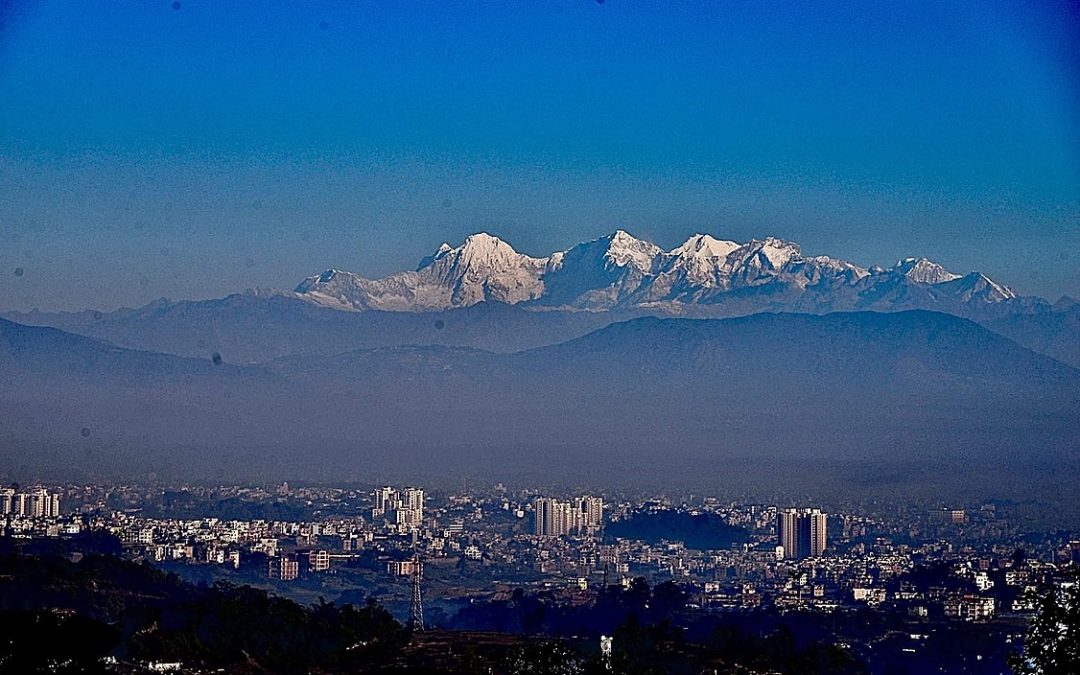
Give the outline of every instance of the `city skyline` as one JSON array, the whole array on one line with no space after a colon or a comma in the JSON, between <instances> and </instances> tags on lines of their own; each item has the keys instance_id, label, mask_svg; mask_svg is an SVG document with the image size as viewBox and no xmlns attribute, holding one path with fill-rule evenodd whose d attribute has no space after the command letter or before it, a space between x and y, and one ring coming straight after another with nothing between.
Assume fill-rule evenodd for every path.
<instances>
[{"instance_id":1,"label":"city skyline","mask_svg":"<svg viewBox=\"0 0 1080 675\"><path fill-rule=\"evenodd\" d=\"M811 649L826 650L851 673L908 671L1001 672L1014 662L1027 635L1026 655L1044 610L1039 599L1074 588L1080 545L1073 532L1032 522L1021 505L983 500L942 505L908 500L858 501L837 494L828 517L816 505L797 508L701 494L678 497L659 493L646 497L599 491L588 497L501 484L428 491L429 486L365 488L294 484L197 486L156 483L41 483L0 493L7 552L1 563L17 575L0 574L6 598L56 579L58 559L81 575L134 568L170 581L169 589L240 593L249 601L232 620L261 616L261 598L298 613L313 596L320 629L334 612L352 613L358 600L406 634L407 640L366 660L418 663L431 672L431 656L413 651L425 643L467 645L483 635L502 646L543 636L544 649L571 663L588 662L597 647L616 673L631 672L615 666L638 646L622 632L629 626L659 622L683 633L674 641L675 663L738 662L776 653L753 646L755 630L801 632L805 620L829 630ZM144 647L140 657L121 652L101 660L106 672L195 668L253 660L272 664L292 651L287 640L276 654L261 648L257 630L245 651L176 650L166 642ZM736 653L692 631L703 622L746 632L747 647ZM329 654L348 653L361 645L328 643ZM779 661L777 671L797 675L811 671ZM171 635L177 628L165 621L144 630ZM671 662L670 648L638 657ZM79 608L63 616L95 617L94 608ZM122 640L137 645L141 631L131 627ZM482 649L469 660L503 658ZM217 633L199 633L200 643L212 643ZM50 649L21 658L50 659ZM191 599L167 611L187 611ZM302 659L327 658L307 650ZM44 568L27 575L26 564ZM128 578L125 589L144 583ZM743 628L764 622L768 629ZM17 635L8 644L21 649Z\"/></svg>"}]
</instances>

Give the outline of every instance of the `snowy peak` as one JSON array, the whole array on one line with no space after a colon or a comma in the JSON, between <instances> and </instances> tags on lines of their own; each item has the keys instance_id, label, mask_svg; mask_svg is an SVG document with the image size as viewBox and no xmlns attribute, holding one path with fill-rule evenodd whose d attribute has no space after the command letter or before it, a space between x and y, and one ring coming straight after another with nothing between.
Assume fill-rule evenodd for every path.
<instances>
[{"instance_id":1,"label":"snowy peak","mask_svg":"<svg viewBox=\"0 0 1080 675\"><path fill-rule=\"evenodd\" d=\"M444 241L433 254L422 258L417 266L415 271L418 271L432 264L436 260L441 258L453 250L451 246Z\"/></svg>"},{"instance_id":2,"label":"snowy peak","mask_svg":"<svg viewBox=\"0 0 1080 675\"><path fill-rule=\"evenodd\" d=\"M468 306L487 301L514 304L537 299L544 288L540 278L548 259L535 259L519 253L504 241L485 232L469 235L457 248L444 243L433 254L422 259L416 270L396 273L380 279L366 279L357 275L333 271L307 279L295 291L313 302L338 309L400 311L426 311Z\"/></svg>"},{"instance_id":3,"label":"snowy peak","mask_svg":"<svg viewBox=\"0 0 1080 675\"><path fill-rule=\"evenodd\" d=\"M480 261L503 261L515 259L519 254L509 244L495 236L483 232L469 235L458 249L450 249L447 253L457 253L466 259Z\"/></svg>"},{"instance_id":4,"label":"snowy peak","mask_svg":"<svg viewBox=\"0 0 1080 675\"><path fill-rule=\"evenodd\" d=\"M296 287L294 292L316 304L340 310L360 310L373 308L366 302L363 288L367 281L358 275L330 268L321 274L307 278Z\"/></svg>"},{"instance_id":5,"label":"snowy peak","mask_svg":"<svg viewBox=\"0 0 1080 675\"><path fill-rule=\"evenodd\" d=\"M822 255L823 256L798 257L791 259L785 266L784 270L789 273L802 276L809 283L831 282L835 284L848 284L852 285L871 274L868 270L852 263Z\"/></svg>"},{"instance_id":6,"label":"snowy peak","mask_svg":"<svg viewBox=\"0 0 1080 675\"><path fill-rule=\"evenodd\" d=\"M453 249L447 244L442 244L435 254L426 259L428 263L419 267L417 272L440 263L453 266L461 270L473 270L481 273L506 271L535 265L544 261L517 253L508 243L496 237L485 233L477 233L467 237L462 245Z\"/></svg>"},{"instance_id":7,"label":"snowy peak","mask_svg":"<svg viewBox=\"0 0 1080 675\"><path fill-rule=\"evenodd\" d=\"M730 253L739 248L739 244L733 241L719 240L707 234L695 234L678 247L670 251L669 255L676 256L686 256L710 258L726 258Z\"/></svg>"},{"instance_id":8,"label":"snowy peak","mask_svg":"<svg viewBox=\"0 0 1080 675\"><path fill-rule=\"evenodd\" d=\"M665 254L659 266L659 275L641 295L649 301L680 300L692 299L706 290L725 286L730 270L728 258L740 249L741 245L732 241L720 240L706 234L695 234L678 247Z\"/></svg>"},{"instance_id":9,"label":"snowy peak","mask_svg":"<svg viewBox=\"0 0 1080 675\"><path fill-rule=\"evenodd\" d=\"M763 240L752 240L732 251L727 257L723 271L730 281L730 287L754 286L771 282L782 273L785 266L792 262L802 260L802 253L799 246L774 237L769 237Z\"/></svg>"},{"instance_id":10,"label":"snowy peak","mask_svg":"<svg viewBox=\"0 0 1080 675\"><path fill-rule=\"evenodd\" d=\"M944 267L925 258L906 258L896 263L891 271L904 276L911 281L923 284L937 284L952 281L960 278L961 276L948 271Z\"/></svg>"},{"instance_id":11,"label":"snowy peak","mask_svg":"<svg viewBox=\"0 0 1080 675\"><path fill-rule=\"evenodd\" d=\"M547 259L543 276L544 293L537 303L548 306L595 310L612 308L626 303L628 299L653 273L663 253L659 247L647 241L636 238L624 230L618 230L611 234L553 254Z\"/></svg>"},{"instance_id":12,"label":"snowy peak","mask_svg":"<svg viewBox=\"0 0 1080 675\"><path fill-rule=\"evenodd\" d=\"M605 257L613 264L621 267L630 266L643 271L651 270L657 257L662 251L658 246L647 241L636 238L624 230L620 229L598 241L607 243Z\"/></svg>"},{"instance_id":13,"label":"snowy peak","mask_svg":"<svg viewBox=\"0 0 1080 675\"><path fill-rule=\"evenodd\" d=\"M320 274L307 278L303 281L295 288L295 292L300 293L308 292L314 289L320 285L331 283L334 279L340 275L348 275L349 273L330 268Z\"/></svg>"},{"instance_id":14,"label":"snowy peak","mask_svg":"<svg viewBox=\"0 0 1080 675\"><path fill-rule=\"evenodd\" d=\"M969 302L974 301L995 303L1017 298L1016 294L1010 289L991 280L983 274L977 272L973 272L963 277L958 277L951 281L941 284L942 287L953 291L962 301Z\"/></svg>"}]
</instances>

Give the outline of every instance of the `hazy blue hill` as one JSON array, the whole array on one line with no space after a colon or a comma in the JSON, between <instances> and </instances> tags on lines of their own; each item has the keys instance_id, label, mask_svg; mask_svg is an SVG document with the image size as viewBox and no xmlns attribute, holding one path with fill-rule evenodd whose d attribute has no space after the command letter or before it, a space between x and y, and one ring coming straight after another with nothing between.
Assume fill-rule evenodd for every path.
<instances>
[{"instance_id":1,"label":"hazy blue hill","mask_svg":"<svg viewBox=\"0 0 1080 675\"><path fill-rule=\"evenodd\" d=\"M243 369L220 360L216 364L210 353L203 359L177 357L172 355L121 348L103 341L69 333L48 327L28 326L0 319L0 362L8 373L19 374L29 378L56 378L69 382L79 381L101 388L102 394L118 384L137 385L192 383L197 379L213 378L217 381L227 378L258 380L276 379L271 373L255 369Z\"/></svg>"},{"instance_id":2,"label":"hazy blue hill","mask_svg":"<svg viewBox=\"0 0 1080 675\"><path fill-rule=\"evenodd\" d=\"M434 312L341 311L316 305L289 294L248 292L219 299L192 301L159 300L137 309L124 309L113 312L41 313L7 313L7 318L22 324L48 326L129 348L205 359L217 351L230 363L262 363L290 355L327 356L358 350L421 345L464 347L507 353L559 344L615 323L652 315L666 316L664 308L603 311L532 310L496 302L483 302L468 307ZM980 324L1036 352L1046 354L1075 367L1080 367L1080 308L1032 304L1027 298L981 309ZM714 318L796 310L818 315L828 303L789 303L780 297L791 290L785 285L768 285L724 294L721 302L683 307L686 316ZM908 292L925 293L925 289L900 281L895 282ZM901 303L898 295L894 303L898 308L927 302ZM946 302L934 302L945 310L953 307ZM772 289L779 295L772 302ZM953 315L964 315L954 307Z\"/></svg>"},{"instance_id":3,"label":"hazy blue hill","mask_svg":"<svg viewBox=\"0 0 1080 675\"><path fill-rule=\"evenodd\" d=\"M710 378L726 374L748 377L778 387L790 386L792 379L807 378L896 385L896 377L914 368L936 378L955 378L983 383L1005 381L1013 385L1058 383L1076 383L1077 370L1048 357L1039 355L970 321L944 314L917 310L897 313L763 314L724 320L693 320L646 318L613 324L580 338L520 355L524 362L532 364L552 363L563 369L603 368L607 370Z\"/></svg>"},{"instance_id":4,"label":"hazy blue hill","mask_svg":"<svg viewBox=\"0 0 1080 675\"><path fill-rule=\"evenodd\" d=\"M130 348L203 358L216 351L232 362L243 363L265 362L287 355L330 355L353 350L406 345L438 345L471 347L496 351L515 351L559 342L585 333L629 315L616 313L532 311L500 303L482 303L467 308L429 313L368 311L349 312L321 307L288 295L244 293L219 299L192 301L160 300L140 308L106 313L83 312L71 314L12 313L7 316L17 322L52 326Z\"/></svg>"},{"instance_id":5,"label":"hazy blue hill","mask_svg":"<svg viewBox=\"0 0 1080 675\"><path fill-rule=\"evenodd\" d=\"M1051 356L1074 367L1080 367L1080 303L1062 306L1056 306L1051 310L1035 314L1021 314L1009 315L987 322L986 327L1041 353Z\"/></svg>"},{"instance_id":6,"label":"hazy blue hill","mask_svg":"<svg viewBox=\"0 0 1080 675\"><path fill-rule=\"evenodd\" d=\"M220 362L125 349L96 340L44 327L25 326L0 319L0 458L12 472L106 477L154 472L166 467L194 467L196 461L214 458L220 449L226 449L230 465L235 467L237 451L245 443L262 444L278 432L260 411L281 405L294 397L286 381L272 372Z\"/></svg>"},{"instance_id":7,"label":"hazy blue hill","mask_svg":"<svg viewBox=\"0 0 1080 675\"><path fill-rule=\"evenodd\" d=\"M328 406L347 418L349 411L379 408L416 423L395 433L387 419L374 424L443 456L459 456L451 448L492 458L492 466L516 464L515 447L537 448L540 456L618 458L628 472L658 458L706 461L735 456L853 459L901 458L922 461L934 456L953 460L1068 457L1075 449L1076 419L1069 413L1080 401L1080 372L1052 359L1034 353L967 320L929 312L915 311L895 314L843 313L824 316L769 314L726 320L638 319L612 325L563 344L508 355L434 347L368 350L328 358L284 359L273 367L323 392Z\"/></svg>"}]
</instances>

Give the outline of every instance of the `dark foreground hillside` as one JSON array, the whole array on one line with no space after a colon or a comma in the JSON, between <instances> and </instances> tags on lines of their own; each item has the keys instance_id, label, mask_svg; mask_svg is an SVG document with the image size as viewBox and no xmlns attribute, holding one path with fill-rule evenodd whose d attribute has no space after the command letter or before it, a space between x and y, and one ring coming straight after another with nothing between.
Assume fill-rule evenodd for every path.
<instances>
[{"instance_id":1,"label":"dark foreground hillside","mask_svg":"<svg viewBox=\"0 0 1080 675\"><path fill-rule=\"evenodd\" d=\"M779 610L766 604L757 609L728 612L702 611L686 588L670 581L650 587L643 578L581 594L518 591L472 603L442 624L421 632L409 631L373 602L357 606L320 602L307 607L255 588L225 584L193 585L142 563L128 561L102 551L119 551L119 543L109 535L95 534L45 543L0 538L0 673L143 673L154 663L180 663L183 673L489 673L511 675L562 675L583 674L641 675L719 673L801 675L912 675L923 672L1000 673L1019 645L1007 637L1023 629L1014 624L979 624L921 619L866 608L830 613ZM938 570L918 568L898 581L934 584ZM600 653L600 635L613 636L612 654L607 660ZM912 633L922 633L917 651L910 649Z\"/></svg>"},{"instance_id":2,"label":"dark foreground hillside","mask_svg":"<svg viewBox=\"0 0 1080 675\"><path fill-rule=\"evenodd\" d=\"M651 591L641 583L626 591L615 589L591 610L606 623L615 622L616 646L608 669L600 657L597 635L566 636L558 626L574 619L562 609L550 607L551 626L534 625L531 631L481 629L410 632L373 602L360 607L322 603L307 607L250 587L222 584L194 586L144 564L126 561L106 553L75 554L56 544L53 551L20 552L11 540L3 539L0 556L0 674L149 672L153 663L180 663L184 672L275 673L552 673L695 673L710 665L728 672L759 672L758 667L781 673L861 673L865 669L844 650L821 643L799 646L783 633L735 646L730 631L718 642L688 640L669 622L685 608L685 596L671 583ZM514 608L505 606L478 608L460 621L482 623ZM541 601L517 596L518 609L536 614ZM92 542L97 549L113 546L106 535Z\"/></svg>"}]
</instances>

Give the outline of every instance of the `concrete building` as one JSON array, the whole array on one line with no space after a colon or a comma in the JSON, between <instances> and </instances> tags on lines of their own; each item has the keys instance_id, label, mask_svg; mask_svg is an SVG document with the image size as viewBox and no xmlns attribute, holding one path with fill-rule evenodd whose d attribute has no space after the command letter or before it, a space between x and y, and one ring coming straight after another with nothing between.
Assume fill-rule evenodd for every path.
<instances>
[{"instance_id":1,"label":"concrete building","mask_svg":"<svg viewBox=\"0 0 1080 675\"><path fill-rule=\"evenodd\" d=\"M330 559L329 552L325 550L319 550L308 552L308 566L311 571L316 572L322 572L330 569Z\"/></svg>"},{"instance_id":2,"label":"concrete building","mask_svg":"<svg viewBox=\"0 0 1080 675\"><path fill-rule=\"evenodd\" d=\"M386 566L387 573L393 576L409 576L413 575L417 568L418 562L411 559L409 560L395 560L387 561Z\"/></svg>"},{"instance_id":3,"label":"concrete building","mask_svg":"<svg viewBox=\"0 0 1080 675\"><path fill-rule=\"evenodd\" d=\"M996 608L995 600L991 597L985 597L972 594L963 594L965 595L951 597L945 600L943 607L945 616L949 618L958 619L966 621L983 621L993 618Z\"/></svg>"},{"instance_id":4,"label":"concrete building","mask_svg":"<svg viewBox=\"0 0 1080 675\"><path fill-rule=\"evenodd\" d=\"M299 575L299 562L295 556L287 555L276 558L272 558L269 562L269 575L271 578L283 581L291 581L297 579Z\"/></svg>"},{"instance_id":5,"label":"concrete building","mask_svg":"<svg viewBox=\"0 0 1080 675\"><path fill-rule=\"evenodd\" d=\"M801 559L820 556L827 546L827 516L818 509L784 509L777 515L777 535L784 559Z\"/></svg>"},{"instance_id":6,"label":"concrete building","mask_svg":"<svg viewBox=\"0 0 1080 675\"><path fill-rule=\"evenodd\" d=\"M423 488L407 487L402 490L388 486L375 490L374 495L374 504L372 510L372 520L381 520L388 526L398 531L405 532L419 529L423 523L423 514L425 495Z\"/></svg>"},{"instance_id":7,"label":"concrete building","mask_svg":"<svg viewBox=\"0 0 1080 675\"><path fill-rule=\"evenodd\" d=\"M50 493L46 488L38 488L18 493L14 488L6 488L0 491L0 512L4 515L11 515L30 518L54 518L60 515L60 495L56 493Z\"/></svg>"},{"instance_id":8,"label":"concrete building","mask_svg":"<svg viewBox=\"0 0 1080 675\"><path fill-rule=\"evenodd\" d=\"M566 502L551 498L539 497L534 501L534 534L541 536L561 536L573 533L592 532L599 529L603 522L603 502L600 497L585 496Z\"/></svg>"}]
</instances>

